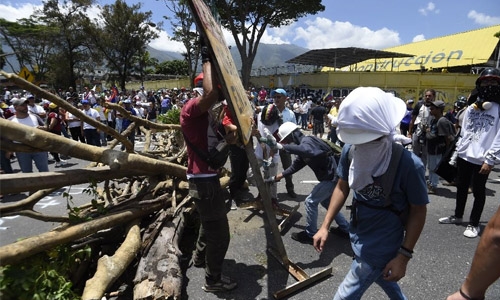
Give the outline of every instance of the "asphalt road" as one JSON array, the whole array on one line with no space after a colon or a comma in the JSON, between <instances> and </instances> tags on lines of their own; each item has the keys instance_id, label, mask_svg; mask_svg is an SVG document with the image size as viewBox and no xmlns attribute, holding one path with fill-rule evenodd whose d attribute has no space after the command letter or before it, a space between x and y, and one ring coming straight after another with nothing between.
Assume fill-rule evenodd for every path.
<instances>
[{"instance_id":1,"label":"asphalt road","mask_svg":"<svg viewBox=\"0 0 500 300\"><path fill-rule=\"evenodd\" d=\"M414 257L409 263L406 277L400 281L403 291L409 299L444 299L449 294L457 290L469 270L473 255L479 239L468 239L462 235L466 225L442 225L438 223L438 218L452 214L455 206L455 188L440 184L436 195L430 195L426 224L415 250ZM274 238L265 229L263 212L241 209L235 209L228 213L231 229L231 241L224 265L225 273L237 281L240 286L232 292L215 294L205 293L201 288L204 282L204 270L192 267L186 270L184 299L273 299L273 293L286 288L297 282L266 249L274 246ZM331 235L327 243L326 250L319 254L309 245L301 244L291 239L291 232L303 230L305 223L305 213L303 201L314 185L315 176L306 167L294 176L295 189L299 197L292 200L287 196L283 180L278 186L280 203L290 206L300 204L300 208L282 234L282 239L289 259L301 268L310 276L329 267L333 268L332 275L301 290L285 299L332 299L336 289L348 270L351 262L351 249L347 240ZM48 230L58 224L41 222L18 216L0 218L0 245L11 243L20 238L34 235ZM64 190L72 194L74 206L87 202L81 194L88 185L79 185L61 189L43 199L35 207L38 211L58 215L66 214L66 199L62 196ZM498 193L500 189L500 170L495 168L487 184L487 201L482 217L482 229L499 206ZM375 284L366 293L363 299L387 299L386 294ZM496 281L489 289L485 299L500 299L500 281ZM84 167L87 162L73 158L68 160L68 168ZM27 197L23 194L4 196L0 205ZM466 210L466 220L470 211L473 197L469 194L469 200ZM251 186L249 196L257 196L257 189ZM319 223L323 218L325 210L320 208ZM49 169L57 170L52 162ZM17 163L13 163L14 168L18 168ZM346 217L348 212L344 210Z\"/></svg>"}]
</instances>

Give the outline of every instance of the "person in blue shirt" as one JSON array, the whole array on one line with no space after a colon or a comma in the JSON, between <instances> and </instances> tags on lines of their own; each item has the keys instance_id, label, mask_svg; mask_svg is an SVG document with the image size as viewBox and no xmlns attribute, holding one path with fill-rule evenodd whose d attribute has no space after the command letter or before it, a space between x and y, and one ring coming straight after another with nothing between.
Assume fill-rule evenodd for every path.
<instances>
[{"instance_id":1,"label":"person in blue shirt","mask_svg":"<svg viewBox=\"0 0 500 300\"><path fill-rule=\"evenodd\" d=\"M407 136L409 131L409 125L411 121L412 117L413 108L414 100L412 99L410 99L406 101L406 112L400 124L400 133L405 136Z\"/></svg>"},{"instance_id":2,"label":"person in blue shirt","mask_svg":"<svg viewBox=\"0 0 500 300\"><path fill-rule=\"evenodd\" d=\"M339 179L331 198L329 207L323 223L313 238L313 244L317 251L323 251L329 232L330 224L343 206L351 190L353 191L353 201L349 231L354 257L350 270L338 288L333 299L360 299L373 282L378 284L391 299L407 299L397 282L405 276L408 262L412 257L413 251L425 223L426 213L426 205L429 203L425 179L425 171L422 161L415 155L394 142L395 129L406 111L405 103L400 99L375 87L360 87L351 92L344 100L339 110L337 132L339 139L346 143L342 151L337 171Z\"/></svg>"},{"instance_id":3,"label":"person in blue shirt","mask_svg":"<svg viewBox=\"0 0 500 300\"><path fill-rule=\"evenodd\" d=\"M123 102L125 110L126 110L132 115L137 117L137 113L135 109L134 109L131 104L133 102L129 99L127 99L123 101ZM131 119L124 117L122 121L122 132L126 130L133 122ZM135 142L135 130L132 130L127 137L130 142L131 142L133 146ZM121 147L121 151L125 150L125 146L123 144Z\"/></svg>"}]
</instances>

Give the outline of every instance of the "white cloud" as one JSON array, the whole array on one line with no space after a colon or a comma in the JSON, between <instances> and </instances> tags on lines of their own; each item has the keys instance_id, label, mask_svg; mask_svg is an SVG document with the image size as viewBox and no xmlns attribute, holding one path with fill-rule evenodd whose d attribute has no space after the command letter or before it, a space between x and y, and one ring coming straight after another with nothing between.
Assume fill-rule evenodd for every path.
<instances>
[{"instance_id":1,"label":"white cloud","mask_svg":"<svg viewBox=\"0 0 500 300\"><path fill-rule=\"evenodd\" d=\"M435 5L433 2L429 2L425 8L421 8L418 10L421 15L427 16L429 12L430 13L439 14L440 12L440 10L435 8L437 7Z\"/></svg>"},{"instance_id":2,"label":"white cloud","mask_svg":"<svg viewBox=\"0 0 500 300\"><path fill-rule=\"evenodd\" d=\"M416 35L412 40L412 42L417 42L426 40L425 36L422 34L418 34L420 35Z\"/></svg>"},{"instance_id":3,"label":"white cloud","mask_svg":"<svg viewBox=\"0 0 500 300\"><path fill-rule=\"evenodd\" d=\"M467 17L472 20L476 23L481 25L488 26L500 24L500 17L494 17L486 15L482 13L477 12L473 10L468 13Z\"/></svg>"},{"instance_id":4,"label":"white cloud","mask_svg":"<svg viewBox=\"0 0 500 300\"><path fill-rule=\"evenodd\" d=\"M9 21L15 21L22 18L27 18L33 13L35 9L41 9L43 5L34 5L29 3L15 4L8 3L6 4L0 4L0 18L3 18ZM156 49L160 50L178 52L184 52L185 49L182 43L176 42L171 40L168 33L165 31L159 31L159 37L151 42L150 46ZM87 14L89 18L99 20L100 7L94 5L87 10Z\"/></svg>"},{"instance_id":5,"label":"white cloud","mask_svg":"<svg viewBox=\"0 0 500 300\"><path fill-rule=\"evenodd\" d=\"M333 22L329 19L317 17L317 19L305 21L307 27L299 27L294 30L295 36L292 41L302 40L306 43L306 48L315 49L345 47L358 47L374 49L381 49L394 46L400 44L399 32L384 28L374 31L366 27L362 27L354 25L349 22Z\"/></svg>"},{"instance_id":6,"label":"white cloud","mask_svg":"<svg viewBox=\"0 0 500 300\"><path fill-rule=\"evenodd\" d=\"M170 37L167 32L163 31L159 31L159 38L155 39L150 42L149 46L158 50L165 51L180 52L178 53L185 52L186 52L186 48L184 46L181 42L173 41Z\"/></svg>"},{"instance_id":7,"label":"white cloud","mask_svg":"<svg viewBox=\"0 0 500 300\"><path fill-rule=\"evenodd\" d=\"M0 4L0 17L8 21L13 22L23 18L27 18L33 13L35 9L41 9L43 5L36 5L29 3L15 4L8 3L4 4Z\"/></svg>"}]
</instances>

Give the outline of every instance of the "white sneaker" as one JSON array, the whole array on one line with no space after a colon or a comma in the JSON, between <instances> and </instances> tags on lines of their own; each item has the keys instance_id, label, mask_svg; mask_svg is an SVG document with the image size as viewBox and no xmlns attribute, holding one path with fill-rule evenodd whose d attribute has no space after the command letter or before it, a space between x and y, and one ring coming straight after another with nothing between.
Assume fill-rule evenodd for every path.
<instances>
[{"instance_id":1,"label":"white sneaker","mask_svg":"<svg viewBox=\"0 0 500 300\"><path fill-rule=\"evenodd\" d=\"M475 227L471 225L468 225L466 229L463 234L467 237L470 238L476 238L478 235L480 229L478 228L480 227Z\"/></svg>"}]
</instances>

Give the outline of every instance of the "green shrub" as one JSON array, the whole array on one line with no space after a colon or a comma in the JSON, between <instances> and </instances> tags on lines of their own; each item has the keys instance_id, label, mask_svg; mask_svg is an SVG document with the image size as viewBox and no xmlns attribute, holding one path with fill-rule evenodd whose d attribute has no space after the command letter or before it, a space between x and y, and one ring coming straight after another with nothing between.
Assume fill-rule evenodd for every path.
<instances>
[{"instance_id":1,"label":"green shrub","mask_svg":"<svg viewBox=\"0 0 500 300\"><path fill-rule=\"evenodd\" d=\"M0 300L17 299L22 300L35 299L44 300L48 299L67 300L80 299L80 295L73 291L73 283L68 279L72 271L76 269L81 261L90 257L90 247L83 248L75 251L66 246L60 246L51 250L40 253L30 257L17 264L0 267Z\"/></svg>"}]
</instances>

